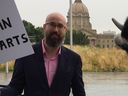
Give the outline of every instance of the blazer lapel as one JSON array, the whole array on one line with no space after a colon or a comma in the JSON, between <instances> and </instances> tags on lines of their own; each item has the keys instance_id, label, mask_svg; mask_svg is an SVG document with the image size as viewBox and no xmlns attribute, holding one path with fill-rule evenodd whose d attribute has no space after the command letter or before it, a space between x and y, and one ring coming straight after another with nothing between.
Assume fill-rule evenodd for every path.
<instances>
[{"instance_id":1,"label":"blazer lapel","mask_svg":"<svg viewBox=\"0 0 128 96\"><path fill-rule=\"evenodd\" d=\"M41 80L41 84L44 84L42 85L46 84L47 87L48 85L49 87L47 78L46 73L44 61L43 55L42 51L43 53L42 47L42 43L39 43L39 46L37 50L36 49L37 53L38 54L36 54L38 59L37 62L38 62L37 65L38 63L40 74L39 72Z\"/></svg>"},{"instance_id":2,"label":"blazer lapel","mask_svg":"<svg viewBox=\"0 0 128 96\"><path fill-rule=\"evenodd\" d=\"M51 86L51 87L55 86L53 85L56 84L58 81L61 74L64 69L65 71L67 66L64 65L68 62L68 57L66 53L65 52L64 48L62 46L61 50L61 54L59 54L58 59L58 63L56 72L53 78L53 80Z\"/></svg>"}]
</instances>

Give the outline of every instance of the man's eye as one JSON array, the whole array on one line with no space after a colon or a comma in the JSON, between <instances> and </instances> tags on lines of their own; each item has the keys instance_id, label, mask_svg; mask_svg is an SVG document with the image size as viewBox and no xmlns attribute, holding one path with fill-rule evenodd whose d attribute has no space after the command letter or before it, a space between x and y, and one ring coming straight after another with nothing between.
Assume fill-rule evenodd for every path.
<instances>
[{"instance_id":1,"label":"man's eye","mask_svg":"<svg viewBox=\"0 0 128 96\"><path fill-rule=\"evenodd\" d=\"M61 24L58 24L59 29L60 28L61 28L65 27Z\"/></svg>"},{"instance_id":2,"label":"man's eye","mask_svg":"<svg viewBox=\"0 0 128 96\"><path fill-rule=\"evenodd\" d=\"M56 27L56 24L52 22L49 24L54 27Z\"/></svg>"},{"instance_id":3,"label":"man's eye","mask_svg":"<svg viewBox=\"0 0 128 96\"><path fill-rule=\"evenodd\" d=\"M49 22L51 23L47 23L52 27L64 28L64 25L59 23L57 24L53 22Z\"/></svg>"}]
</instances>

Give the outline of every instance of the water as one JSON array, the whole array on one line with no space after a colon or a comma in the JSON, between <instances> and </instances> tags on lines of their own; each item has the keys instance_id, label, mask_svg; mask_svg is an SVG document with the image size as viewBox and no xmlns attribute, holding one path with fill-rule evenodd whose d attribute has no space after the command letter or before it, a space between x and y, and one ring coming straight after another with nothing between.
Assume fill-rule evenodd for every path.
<instances>
[{"instance_id":1,"label":"water","mask_svg":"<svg viewBox=\"0 0 128 96\"><path fill-rule=\"evenodd\" d=\"M87 96L128 96L128 72L123 73L125 72L120 73L118 72L116 73L106 72L104 73L84 73L84 79L85 85Z\"/></svg>"},{"instance_id":2,"label":"water","mask_svg":"<svg viewBox=\"0 0 128 96\"><path fill-rule=\"evenodd\" d=\"M4 72L0 72L0 85L7 85L11 79L12 75L12 73L5 74L7 73Z\"/></svg>"},{"instance_id":3,"label":"water","mask_svg":"<svg viewBox=\"0 0 128 96\"><path fill-rule=\"evenodd\" d=\"M118 72L114 73L110 72L103 72L99 73L91 72L90 73L88 72L83 74L85 86L85 88L87 96L128 96L128 72ZM5 74L7 73L2 73L1 71L0 76L0 84L8 84L9 80L10 81L12 74L13 73Z\"/></svg>"}]
</instances>

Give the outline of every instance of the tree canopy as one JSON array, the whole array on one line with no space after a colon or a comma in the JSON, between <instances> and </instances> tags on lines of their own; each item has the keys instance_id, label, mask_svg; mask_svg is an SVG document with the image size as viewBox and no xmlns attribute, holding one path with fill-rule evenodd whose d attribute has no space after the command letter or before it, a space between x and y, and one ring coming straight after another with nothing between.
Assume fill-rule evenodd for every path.
<instances>
[{"instance_id":1,"label":"tree canopy","mask_svg":"<svg viewBox=\"0 0 128 96\"><path fill-rule=\"evenodd\" d=\"M42 39L44 35L43 28L41 27L37 27L37 28L31 23L27 21L23 20L23 23L29 37L31 42L38 42Z\"/></svg>"},{"instance_id":2,"label":"tree canopy","mask_svg":"<svg viewBox=\"0 0 128 96\"><path fill-rule=\"evenodd\" d=\"M88 45L89 43L88 35L87 37L86 34L85 34L80 31L73 30L72 34L73 32L73 44L76 45ZM70 34L69 30L66 34L65 43L66 44L70 44Z\"/></svg>"}]
</instances>

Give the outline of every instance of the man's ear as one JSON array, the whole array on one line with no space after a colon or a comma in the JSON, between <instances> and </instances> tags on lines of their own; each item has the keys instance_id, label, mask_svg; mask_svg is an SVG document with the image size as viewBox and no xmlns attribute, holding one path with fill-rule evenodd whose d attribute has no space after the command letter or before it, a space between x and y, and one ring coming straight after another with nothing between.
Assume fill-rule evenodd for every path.
<instances>
[{"instance_id":1,"label":"man's ear","mask_svg":"<svg viewBox=\"0 0 128 96\"><path fill-rule=\"evenodd\" d=\"M67 32L68 31L66 27L65 32Z\"/></svg>"},{"instance_id":2,"label":"man's ear","mask_svg":"<svg viewBox=\"0 0 128 96\"><path fill-rule=\"evenodd\" d=\"M68 30L66 25L65 30L66 33Z\"/></svg>"}]
</instances>

